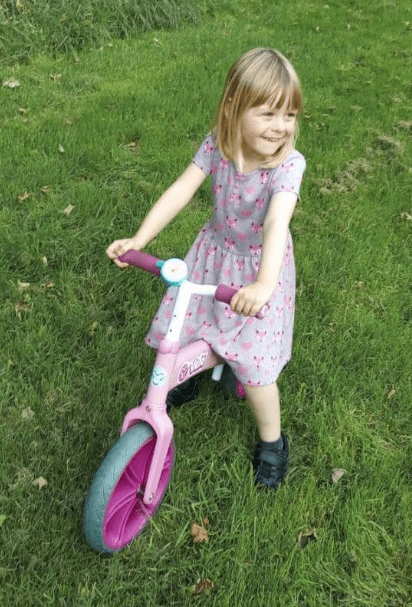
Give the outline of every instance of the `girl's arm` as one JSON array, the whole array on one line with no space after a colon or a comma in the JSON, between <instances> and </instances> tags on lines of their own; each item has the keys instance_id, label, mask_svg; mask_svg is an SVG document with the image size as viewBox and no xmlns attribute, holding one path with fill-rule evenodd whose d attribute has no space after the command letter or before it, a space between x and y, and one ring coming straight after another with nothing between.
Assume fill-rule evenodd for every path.
<instances>
[{"instance_id":1,"label":"girl's arm","mask_svg":"<svg viewBox=\"0 0 412 607\"><path fill-rule=\"evenodd\" d=\"M277 285L284 255L290 221L294 211L297 200L297 195L290 192L280 192L273 196L263 225L262 236L262 252L260 266L255 283L243 288L232 298L231 307L233 311L246 316L255 316L259 311L270 299Z\"/></svg>"},{"instance_id":2,"label":"girl's arm","mask_svg":"<svg viewBox=\"0 0 412 607\"><path fill-rule=\"evenodd\" d=\"M120 267L126 267L128 264L118 261L117 258L131 249L139 250L143 248L156 237L159 232L188 204L206 177L206 173L201 169L192 163L168 189L164 193L154 205L142 223L136 234L131 238L123 239L114 241L108 248L106 252L109 257Z\"/></svg>"}]
</instances>

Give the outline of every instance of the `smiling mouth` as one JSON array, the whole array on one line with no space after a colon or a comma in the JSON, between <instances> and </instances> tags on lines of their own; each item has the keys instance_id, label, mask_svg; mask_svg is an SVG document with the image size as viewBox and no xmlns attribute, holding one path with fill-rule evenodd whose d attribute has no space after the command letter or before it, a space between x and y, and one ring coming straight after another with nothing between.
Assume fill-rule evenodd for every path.
<instances>
[{"instance_id":1,"label":"smiling mouth","mask_svg":"<svg viewBox=\"0 0 412 607\"><path fill-rule=\"evenodd\" d=\"M275 139L274 138L262 137L266 140L274 143L277 142L281 141L281 138Z\"/></svg>"}]
</instances>

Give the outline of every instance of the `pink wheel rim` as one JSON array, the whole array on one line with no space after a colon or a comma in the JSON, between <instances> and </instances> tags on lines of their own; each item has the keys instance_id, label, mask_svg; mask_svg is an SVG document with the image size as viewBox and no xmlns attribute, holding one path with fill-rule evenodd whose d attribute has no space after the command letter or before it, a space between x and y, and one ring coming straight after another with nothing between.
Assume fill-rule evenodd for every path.
<instances>
[{"instance_id":1,"label":"pink wheel rim","mask_svg":"<svg viewBox=\"0 0 412 607\"><path fill-rule=\"evenodd\" d=\"M155 436L151 438L141 446L124 468L107 504L103 525L103 542L110 550L118 550L132 541L142 530L158 507L167 488L173 463L173 445L170 446L161 475L155 498L151 504L147 505L143 503L143 495L147 480L156 440Z\"/></svg>"}]
</instances>

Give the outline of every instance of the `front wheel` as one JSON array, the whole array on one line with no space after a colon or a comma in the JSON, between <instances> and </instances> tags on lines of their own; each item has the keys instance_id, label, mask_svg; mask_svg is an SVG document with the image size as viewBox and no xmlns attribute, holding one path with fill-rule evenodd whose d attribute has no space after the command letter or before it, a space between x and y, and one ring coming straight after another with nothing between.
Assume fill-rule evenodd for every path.
<instances>
[{"instance_id":1,"label":"front wheel","mask_svg":"<svg viewBox=\"0 0 412 607\"><path fill-rule=\"evenodd\" d=\"M150 505L144 504L143 498L157 437L152 428L143 421L132 427L111 447L92 480L85 502L83 512L83 531L91 548L99 552L110 553L120 550L132 541L143 529L160 505L169 483L174 461L175 448L173 438L169 448L159 482L156 494Z\"/></svg>"}]
</instances>

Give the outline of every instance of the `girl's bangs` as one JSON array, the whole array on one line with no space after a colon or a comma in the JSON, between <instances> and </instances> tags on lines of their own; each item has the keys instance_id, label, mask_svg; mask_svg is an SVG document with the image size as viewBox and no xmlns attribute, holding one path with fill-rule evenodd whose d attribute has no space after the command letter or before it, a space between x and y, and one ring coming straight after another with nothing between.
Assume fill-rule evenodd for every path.
<instances>
[{"instance_id":1,"label":"girl's bangs","mask_svg":"<svg viewBox=\"0 0 412 607\"><path fill-rule=\"evenodd\" d=\"M300 111L302 104L302 95L299 82L294 79L286 70L281 76L272 74L268 74L267 78L260 82L251 96L252 103L251 107L267 104L272 108L279 109L286 105L289 110Z\"/></svg>"},{"instance_id":2,"label":"girl's bangs","mask_svg":"<svg viewBox=\"0 0 412 607\"><path fill-rule=\"evenodd\" d=\"M292 85L291 87L278 87L265 95L260 95L258 101L255 106L267 104L271 108L278 110L286 106L286 110L300 111L302 103L302 100L300 92L298 88Z\"/></svg>"}]
</instances>

